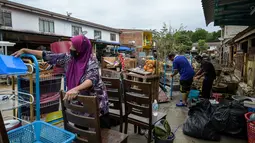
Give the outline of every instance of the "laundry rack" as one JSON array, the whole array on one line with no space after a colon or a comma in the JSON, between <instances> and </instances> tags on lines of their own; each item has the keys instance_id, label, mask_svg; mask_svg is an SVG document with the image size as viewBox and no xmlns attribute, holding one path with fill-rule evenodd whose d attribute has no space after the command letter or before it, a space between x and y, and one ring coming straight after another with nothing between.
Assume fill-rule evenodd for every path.
<instances>
[{"instance_id":1,"label":"laundry rack","mask_svg":"<svg viewBox=\"0 0 255 143\"><path fill-rule=\"evenodd\" d=\"M0 75L3 75L12 77L12 88L11 90L7 89L1 89L0 92L0 111L6 111L13 110L13 118L16 118L16 109L18 108L32 104L34 102L34 98L31 94L15 90L15 81L14 83L15 76L26 75L30 75L33 71L32 65L28 64L24 64L20 59L4 55L0 55L1 56L0 59L1 64Z\"/></svg>"},{"instance_id":2,"label":"laundry rack","mask_svg":"<svg viewBox=\"0 0 255 143\"><path fill-rule=\"evenodd\" d=\"M63 75L61 74L56 74L55 75L53 71L40 71L39 64L39 63L35 56L27 54L25 54L20 57L23 58L28 59L30 60L30 64L33 64L35 71L33 74L29 75L22 76L18 76L17 85L18 83L18 91L26 93L29 93L34 96L35 100L35 103L30 105L31 106L24 106L19 108L18 111L18 118L21 118L27 120L34 121L34 116L37 121L41 120L41 115L60 110L59 109L59 92L61 88L61 83Z\"/></svg>"}]
</instances>

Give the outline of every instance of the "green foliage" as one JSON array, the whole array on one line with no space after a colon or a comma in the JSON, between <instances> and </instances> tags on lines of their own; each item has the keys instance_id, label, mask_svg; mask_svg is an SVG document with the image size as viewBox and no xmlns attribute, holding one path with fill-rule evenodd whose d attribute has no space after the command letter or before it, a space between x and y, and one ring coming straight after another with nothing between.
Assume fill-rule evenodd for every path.
<instances>
[{"instance_id":1,"label":"green foliage","mask_svg":"<svg viewBox=\"0 0 255 143\"><path fill-rule=\"evenodd\" d=\"M174 52L183 53L187 51L191 50L192 46L192 42L190 36L188 36L192 34L192 31L187 31L184 29L186 28L181 25L179 29L174 29L170 26L168 27L164 22L163 27L160 31L154 30L153 31L153 40L157 41L156 42L156 45L158 49L158 57L159 59L164 61L164 59L169 53Z\"/></svg>"},{"instance_id":2,"label":"green foliage","mask_svg":"<svg viewBox=\"0 0 255 143\"><path fill-rule=\"evenodd\" d=\"M179 48L176 50L180 53L185 53L186 51L190 51L192 47L192 42L189 36L182 31L178 31L180 32L176 32L174 37L175 37L176 42Z\"/></svg>"},{"instance_id":3,"label":"green foliage","mask_svg":"<svg viewBox=\"0 0 255 143\"><path fill-rule=\"evenodd\" d=\"M173 33L176 30L173 30L170 26L168 29L168 27L164 22L163 27L160 31L154 30L153 31L153 40L156 41L157 53L159 59L163 61L164 61L164 58L171 52L175 52L176 50L175 41Z\"/></svg>"},{"instance_id":4,"label":"green foliage","mask_svg":"<svg viewBox=\"0 0 255 143\"><path fill-rule=\"evenodd\" d=\"M222 37L221 36L221 32L219 29L217 32L215 31L211 33L208 33L206 41L209 42L215 42L220 40L218 38Z\"/></svg>"},{"instance_id":5,"label":"green foliage","mask_svg":"<svg viewBox=\"0 0 255 143\"><path fill-rule=\"evenodd\" d=\"M156 41L156 45L158 49L157 51L158 57L159 59L164 61L164 59L167 55L168 54L172 52L177 52L181 54L191 50L192 46L192 43L200 42L199 50L203 51L207 49L206 41L207 42L213 42L218 41L218 39L221 35L221 31L215 31L210 33L204 29L200 28L197 28L194 32L189 30L185 30L186 26L185 28L182 24L179 29L174 29L170 26L168 26L164 23L162 29L160 30L161 31L153 30L153 40Z\"/></svg>"},{"instance_id":6,"label":"green foliage","mask_svg":"<svg viewBox=\"0 0 255 143\"><path fill-rule=\"evenodd\" d=\"M208 45L207 45L205 40L199 40L198 43L198 50L199 52L203 52L207 50L208 49Z\"/></svg>"},{"instance_id":7,"label":"green foliage","mask_svg":"<svg viewBox=\"0 0 255 143\"><path fill-rule=\"evenodd\" d=\"M205 30L201 28L197 28L199 29L196 29L194 33L193 33L191 38L193 43L198 41L199 40L206 40L207 38L208 32Z\"/></svg>"}]
</instances>

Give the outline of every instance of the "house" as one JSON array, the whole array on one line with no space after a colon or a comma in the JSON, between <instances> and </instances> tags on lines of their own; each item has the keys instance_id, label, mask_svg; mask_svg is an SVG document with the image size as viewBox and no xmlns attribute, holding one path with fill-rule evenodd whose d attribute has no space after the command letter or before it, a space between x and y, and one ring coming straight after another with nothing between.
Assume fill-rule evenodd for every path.
<instances>
[{"instance_id":1,"label":"house","mask_svg":"<svg viewBox=\"0 0 255 143\"><path fill-rule=\"evenodd\" d=\"M120 43L126 45L127 45L131 43L137 48L141 48L145 51L150 51L152 47L152 31L147 30L135 29L119 29L121 30L120 39Z\"/></svg>"},{"instance_id":2,"label":"house","mask_svg":"<svg viewBox=\"0 0 255 143\"><path fill-rule=\"evenodd\" d=\"M229 40L227 44L229 45L231 51L230 53L231 57L230 61L234 63L236 67L235 74L238 78L246 83L250 86L254 88L255 88L255 27L249 27L247 28L241 32L240 32L234 37L230 40Z\"/></svg>"},{"instance_id":3,"label":"house","mask_svg":"<svg viewBox=\"0 0 255 143\"><path fill-rule=\"evenodd\" d=\"M230 55L231 51L231 47L227 44L229 40L236 36L237 34L247 28L247 26L237 26L225 25L227 26L222 26L221 30L222 28L221 38L219 38L221 42L221 46L219 47L220 59L220 63L227 66L227 65L231 64L231 57Z\"/></svg>"},{"instance_id":4,"label":"house","mask_svg":"<svg viewBox=\"0 0 255 143\"><path fill-rule=\"evenodd\" d=\"M0 0L0 40L10 41L16 43L15 48L21 48L25 47L34 48L40 46L40 45L49 46L49 44L57 41L66 40L73 36L81 34L85 34L90 39L96 41L112 43L119 43L119 38L120 30L106 26L94 23L80 19L72 17L70 13L67 13L67 15L64 15L33 7L14 2L9 1L5 0Z\"/></svg>"},{"instance_id":5,"label":"house","mask_svg":"<svg viewBox=\"0 0 255 143\"><path fill-rule=\"evenodd\" d=\"M245 95L254 97L255 93L255 71L255 58L254 60L255 52L255 28L254 30L255 22L255 13L254 9L255 1L246 1L234 0L236 1L224 0L219 1L211 0L202 0L202 4L205 16L205 20L207 25L214 21L214 26L224 26L222 32L223 30L222 37L219 39L222 41L221 54L222 63L227 62L232 67L234 67L234 75L241 81L238 86L239 95Z\"/></svg>"},{"instance_id":6,"label":"house","mask_svg":"<svg viewBox=\"0 0 255 143\"><path fill-rule=\"evenodd\" d=\"M220 45L220 42L208 42L206 43L208 46L207 52L217 51L217 49ZM198 43L193 43L192 46L192 51L197 51L198 49Z\"/></svg>"}]
</instances>

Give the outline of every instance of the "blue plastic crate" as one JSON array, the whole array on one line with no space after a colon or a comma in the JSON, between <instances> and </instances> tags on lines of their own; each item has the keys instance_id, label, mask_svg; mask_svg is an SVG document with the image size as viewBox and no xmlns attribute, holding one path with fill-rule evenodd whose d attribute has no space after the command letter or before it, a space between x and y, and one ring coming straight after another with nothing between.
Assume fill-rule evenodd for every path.
<instances>
[{"instance_id":1,"label":"blue plastic crate","mask_svg":"<svg viewBox=\"0 0 255 143\"><path fill-rule=\"evenodd\" d=\"M32 123L10 131L9 130L8 135L10 143L70 143L75 139L75 135L74 134L57 127L54 126L45 122L40 121L36 121Z\"/></svg>"},{"instance_id":2,"label":"blue plastic crate","mask_svg":"<svg viewBox=\"0 0 255 143\"><path fill-rule=\"evenodd\" d=\"M1 66L0 71L0 75L18 74L26 74L28 70L27 66L24 63L20 58L14 57L12 56L0 55L0 64Z\"/></svg>"},{"instance_id":3,"label":"blue plastic crate","mask_svg":"<svg viewBox=\"0 0 255 143\"><path fill-rule=\"evenodd\" d=\"M248 112L255 112L255 108L248 107Z\"/></svg>"},{"instance_id":4,"label":"blue plastic crate","mask_svg":"<svg viewBox=\"0 0 255 143\"><path fill-rule=\"evenodd\" d=\"M190 90L188 97L188 98L193 99L198 99L200 92L199 90Z\"/></svg>"}]
</instances>

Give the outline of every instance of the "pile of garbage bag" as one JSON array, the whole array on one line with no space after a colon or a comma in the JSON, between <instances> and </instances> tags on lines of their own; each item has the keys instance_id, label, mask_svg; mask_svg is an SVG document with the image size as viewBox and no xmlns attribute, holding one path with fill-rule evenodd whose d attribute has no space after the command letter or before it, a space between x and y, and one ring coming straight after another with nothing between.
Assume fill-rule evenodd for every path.
<instances>
[{"instance_id":1,"label":"pile of garbage bag","mask_svg":"<svg viewBox=\"0 0 255 143\"><path fill-rule=\"evenodd\" d=\"M188 114L189 115L186 121L183 126L183 133L186 135L197 138L206 140L215 141L220 141L221 136L219 135L229 135L235 137L243 138L247 138L246 136L247 131L246 122L244 115L246 112L247 114L247 109L240 103L236 101L234 101L227 103L219 105L211 105L211 103L207 100L201 100L201 101L191 108Z\"/></svg>"}]
</instances>

